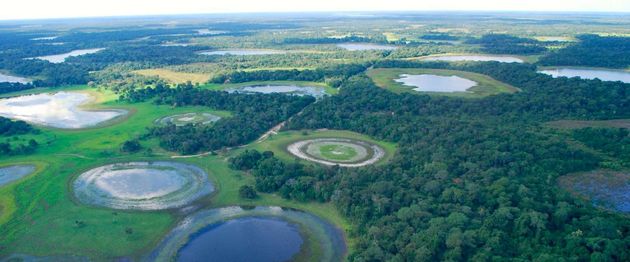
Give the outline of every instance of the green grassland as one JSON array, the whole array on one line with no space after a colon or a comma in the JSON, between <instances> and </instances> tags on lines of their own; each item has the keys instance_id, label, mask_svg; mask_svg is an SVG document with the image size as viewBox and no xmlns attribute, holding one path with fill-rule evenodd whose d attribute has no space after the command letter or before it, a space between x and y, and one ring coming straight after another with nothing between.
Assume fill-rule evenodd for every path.
<instances>
[{"instance_id":1,"label":"green grassland","mask_svg":"<svg viewBox=\"0 0 630 262\"><path fill-rule=\"evenodd\" d=\"M302 140L320 138L349 138L369 142L381 146L385 151L385 156L377 164L387 163L394 155L397 149L396 144L376 140L364 135L348 131L336 130L317 130L315 131L306 130L302 131L285 131L271 136L264 141L254 143L247 148L255 149L259 151L272 151L279 158L286 161L292 161L298 158L287 151L287 146L292 143ZM309 163L305 161L301 161L304 163Z\"/></svg>"},{"instance_id":2,"label":"green grassland","mask_svg":"<svg viewBox=\"0 0 630 262\"><path fill-rule=\"evenodd\" d=\"M139 258L151 249L183 217L180 213L173 211L123 211L83 205L74 200L70 189L73 179L86 170L109 163L127 161L170 160L174 153L161 150L154 139L141 142L143 147L153 149L150 153L144 150L134 154L124 154L119 151L120 145L125 141L143 134L146 127L152 126L155 119L174 114L192 112L206 112L229 117L229 112L215 111L202 107L175 107L143 103L131 104L117 100L117 96L109 91L92 89L82 85L60 89L89 92L97 96L96 103L88 108L117 108L129 110L131 114L125 118L102 127L76 130L68 130L40 127L41 133L19 137L20 141L32 137L41 144L36 153L26 156L0 156L0 166L23 163L37 164L37 171L33 174L0 188L0 257L15 253L43 256L71 254L77 256L83 256L98 261L109 260L119 257ZM244 200L239 197L238 190L240 186L254 183L253 177L245 173L228 169L227 160L234 152L228 152L223 155L212 155L174 160L198 165L208 172L217 189L213 195L200 199L197 204L208 208L235 205L264 205L290 207L310 212L327 220L348 232L351 226L330 203L299 202L286 200L275 194L261 194L256 200ZM38 89L34 92L46 92L50 89ZM124 232L129 228L133 230L132 235ZM257 148L260 144L253 144L249 148ZM350 249L354 240L348 239Z\"/></svg>"},{"instance_id":3,"label":"green grassland","mask_svg":"<svg viewBox=\"0 0 630 262\"><path fill-rule=\"evenodd\" d=\"M340 145L325 145L320 147L321 154L324 158L334 160L342 161L346 161L352 158L358 154L356 150L354 148L346 146Z\"/></svg>"},{"instance_id":4,"label":"green grassland","mask_svg":"<svg viewBox=\"0 0 630 262\"><path fill-rule=\"evenodd\" d=\"M396 68L379 68L369 70L367 74L374 82L378 86L393 92L398 93L409 92L407 93L421 94L442 95L472 98L476 98L503 93L513 93L519 91L519 89L484 75L470 72L436 69L418 69ZM399 78L401 74L430 74L444 76L457 76L477 82L477 85L469 89L470 92L456 92L452 93L440 92L420 92L413 90L413 88L394 81L394 79Z\"/></svg>"}]
</instances>

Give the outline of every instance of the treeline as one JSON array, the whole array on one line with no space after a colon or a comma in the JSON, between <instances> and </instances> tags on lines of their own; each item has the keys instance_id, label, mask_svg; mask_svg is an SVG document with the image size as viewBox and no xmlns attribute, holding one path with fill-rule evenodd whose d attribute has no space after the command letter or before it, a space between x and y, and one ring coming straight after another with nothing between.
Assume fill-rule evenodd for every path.
<instances>
[{"instance_id":1,"label":"treeline","mask_svg":"<svg viewBox=\"0 0 630 262\"><path fill-rule=\"evenodd\" d=\"M481 100L453 99L440 97L432 98L425 96L413 95L407 98L426 105L422 107L399 105L404 111L431 115L438 115L451 114L455 112L471 117L486 115L501 116L501 118L510 121L548 121L567 118L604 119L623 118L629 116L630 108L630 84L618 82L609 82L597 80L586 80L574 78L556 78L543 74L537 73L536 66L527 64L490 62L482 63L469 63L451 64L444 62L420 62L396 60L376 62L375 68L397 67L402 68L430 68L468 71L483 74L521 89L516 95L506 94L491 96Z\"/></svg>"},{"instance_id":2,"label":"treeline","mask_svg":"<svg viewBox=\"0 0 630 262\"><path fill-rule=\"evenodd\" d=\"M111 47L93 54L81 56L71 57L66 60L69 63L79 65L86 70L92 71L102 69L111 64L126 62L131 62L142 63L148 66L159 66L183 64L189 63L206 61L207 57L195 53L203 49L202 47L182 46L169 46L151 45L137 44L135 45L124 45Z\"/></svg>"},{"instance_id":3,"label":"treeline","mask_svg":"<svg viewBox=\"0 0 630 262\"><path fill-rule=\"evenodd\" d=\"M32 126L23 121L14 121L4 117L0 117L0 136L6 137L25 134L37 132ZM31 139L25 144L20 144L16 146L12 146L12 145L8 139L4 142L0 142L0 156L18 155L29 154L35 151L39 145L35 140Z\"/></svg>"},{"instance_id":4,"label":"treeline","mask_svg":"<svg viewBox=\"0 0 630 262\"><path fill-rule=\"evenodd\" d=\"M2 117L0 117L0 136L10 136L24 134L28 133L35 132L35 130L32 126L27 123L23 121L14 121L10 119Z\"/></svg>"},{"instance_id":5,"label":"treeline","mask_svg":"<svg viewBox=\"0 0 630 262\"><path fill-rule=\"evenodd\" d=\"M338 87L344 80L353 75L357 74L366 70L368 66L367 64L342 64L311 70L268 70L246 71L236 71L220 75L213 78L208 82L215 83L238 83L254 81L278 81L280 80L325 82L334 87Z\"/></svg>"},{"instance_id":6,"label":"treeline","mask_svg":"<svg viewBox=\"0 0 630 262\"><path fill-rule=\"evenodd\" d=\"M481 99L466 99L407 94L395 94L377 87L366 77L361 75L350 78L343 84L339 95L329 97L307 108L288 123L287 129L315 129L324 128L350 130L397 143L400 149L388 165L365 168L341 169L333 174L320 175L321 170L304 172L300 163L280 164L272 157L238 156L240 164L232 166L252 169L258 190L283 192L284 197L292 198L291 193L304 192L300 197L316 200L331 200L357 227L351 234L358 240L349 259L353 261L527 260L597 260L624 261L630 259L630 222L622 216L601 211L561 190L556 186L556 178L564 174L597 168L603 159L567 144L566 137L544 133L541 122L570 116L580 119L628 117L628 85L583 80L557 79L536 74L534 66L496 63L473 63L456 66L443 63L413 63L390 61L378 65L432 66L483 73L523 89L519 93L493 96ZM285 173L285 169L297 168L296 177Z\"/></svg>"},{"instance_id":7,"label":"treeline","mask_svg":"<svg viewBox=\"0 0 630 262\"><path fill-rule=\"evenodd\" d=\"M553 52L541 58L538 63L542 65L555 66L581 66L594 67L627 68L630 64L630 37L603 37L595 35L582 35L577 37L578 42L565 48Z\"/></svg>"},{"instance_id":8,"label":"treeline","mask_svg":"<svg viewBox=\"0 0 630 262\"><path fill-rule=\"evenodd\" d=\"M356 36L352 36L338 37L330 37L308 38L286 38L282 40L282 44L331 44L351 42L367 42L384 43L388 43L385 41L376 41L372 39L367 37Z\"/></svg>"},{"instance_id":9,"label":"treeline","mask_svg":"<svg viewBox=\"0 0 630 262\"><path fill-rule=\"evenodd\" d=\"M139 89L128 91L122 95L121 99L133 102L145 101L151 99L157 104L176 106L205 106L212 109L230 111L234 113L233 117L223 118L210 126L198 125L174 126L176 125L158 126L149 129L148 136L158 138L163 148L185 154L214 150L246 144L256 139L274 126L294 115L306 106L315 101L314 97L306 96L302 97L279 94L232 94L221 91L214 91L198 89L189 84L179 85L173 89L159 84L154 88Z\"/></svg>"},{"instance_id":10,"label":"treeline","mask_svg":"<svg viewBox=\"0 0 630 262\"><path fill-rule=\"evenodd\" d=\"M623 128L592 128L577 129L572 132L572 137L590 147L600 151L614 158L618 158L626 166L630 167L630 131Z\"/></svg>"},{"instance_id":11,"label":"treeline","mask_svg":"<svg viewBox=\"0 0 630 262\"><path fill-rule=\"evenodd\" d=\"M24 84L20 83L4 82L0 82L0 94L14 92L31 89L35 87L32 83Z\"/></svg>"},{"instance_id":12,"label":"treeline","mask_svg":"<svg viewBox=\"0 0 630 262\"><path fill-rule=\"evenodd\" d=\"M425 34L420 37L420 39L429 40L448 41L455 41L459 39L459 37L454 36L444 33L432 33L430 34Z\"/></svg>"},{"instance_id":13,"label":"treeline","mask_svg":"<svg viewBox=\"0 0 630 262\"><path fill-rule=\"evenodd\" d=\"M36 150L39 145L34 139L30 139L27 144L20 144L16 146L12 146L10 142L8 141L4 142L0 142L0 156L4 156L21 155L30 154L36 151Z\"/></svg>"},{"instance_id":14,"label":"treeline","mask_svg":"<svg viewBox=\"0 0 630 262\"><path fill-rule=\"evenodd\" d=\"M468 40L467 43L472 44L478 44L482 46L482 51L494 54L518 54L525 55L538 54L547 50L542 43L536 40L527 38L522 38L504 34L488 34L483 36L479 39Z\"/></svg>"}]
</instances>

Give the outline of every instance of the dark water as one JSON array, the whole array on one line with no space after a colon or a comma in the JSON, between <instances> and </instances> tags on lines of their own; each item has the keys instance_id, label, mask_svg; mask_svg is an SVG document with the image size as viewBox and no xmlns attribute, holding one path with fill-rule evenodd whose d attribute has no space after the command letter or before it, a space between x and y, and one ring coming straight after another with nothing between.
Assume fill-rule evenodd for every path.
<instances>
[{"instance_id":1,"label":"dark water","mask_svg":"<svg viewBox=\"0 0 630 262\"><path fill-rule=\"evenodd\" d=\"M262 217L244 217L217 224L213 224L192 235L190 242L183 246L178 253L177 261L232 261L236 262L255 261L265 262L280 261L287 261L300 251L303 240L299 233L297 226L278 218Z\"/></svg>"}]
</instances>

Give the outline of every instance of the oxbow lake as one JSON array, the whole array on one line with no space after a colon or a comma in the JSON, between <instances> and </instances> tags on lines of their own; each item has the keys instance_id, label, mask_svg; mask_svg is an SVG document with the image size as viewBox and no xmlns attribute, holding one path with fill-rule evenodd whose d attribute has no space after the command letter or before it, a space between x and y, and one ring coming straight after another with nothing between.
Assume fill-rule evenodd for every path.
<instances>
[{"instance_id":1,"label":"oxbow lake","mask_svg":"<svg viewBox=\"0 0 630 262\"><path fill-rule=\"evenodd\" d=\"M466 92L470 88L476 86L477 82L464 78L456 76L443 76L427 74L416 75L402 74L399 79L393 81L401 83L405 86L415 87L412 90L423 92Z\"/></svg>"},{"instance_id":2,"label":"oxbow lake","mask_svg":"<svg viewBox=\"0 0 630 262\"><path fill-rule=\"evenodd\" d=\"M568 68L556 68L554 69L548 69L539 71L539 73L550 75L553 77L579 77L583 79L599 79L603 81L620 81L626 83L630 83L630 72L626 71L615 70L597 69L590 69Z\"/></svg>"}]
</instances>

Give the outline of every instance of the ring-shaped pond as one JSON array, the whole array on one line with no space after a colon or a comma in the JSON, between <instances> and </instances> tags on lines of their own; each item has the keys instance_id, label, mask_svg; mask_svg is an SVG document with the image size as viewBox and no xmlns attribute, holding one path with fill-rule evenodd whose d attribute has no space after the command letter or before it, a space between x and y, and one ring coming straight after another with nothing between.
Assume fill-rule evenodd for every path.
<instances>
[{"instance_id":1,"label":"ring-shaped pond","mask_svg":"<svg viewBox=\"0 0 630 262\"><path fill-rule=\"evenodd\" d=\"M74 195L81 203L117 209L156 210L183 207L201 197L214 192L214 186L208 179L207 173L197 166L176 162L158 161L156 162L131 162L111 164L91 169L77 177L73 184Z\"/></svg>"},{"instance_id":2,"label":"ring-shaped pond","mask_svg":"<svg viewBox=\"0 0 630 262\"><path fill-rule=\"evenodd\" d=\"M302 159L326 165L338 165L344 167L359 167L374 164L384 157L385 151L379 146L368 142L346 138L316 138L318 139L301 140L288 145L287 151L296 156Z\"/></svg>"},{"instance_id":3,"label":"ring-shaped pond","mask_svg":"<svg viewBox=\"0 0 630 262\"><path fill-rule=\"evenodd\" d=\"M196 112L188 113L172 115L159 118L155 120L155 124L163 125L167 125L172 124L178 126L183 126L188 124L199 125L208 125L213 123L221 119L221 117L213 114L208 113Z\"/></svg>"}]
</instances>

